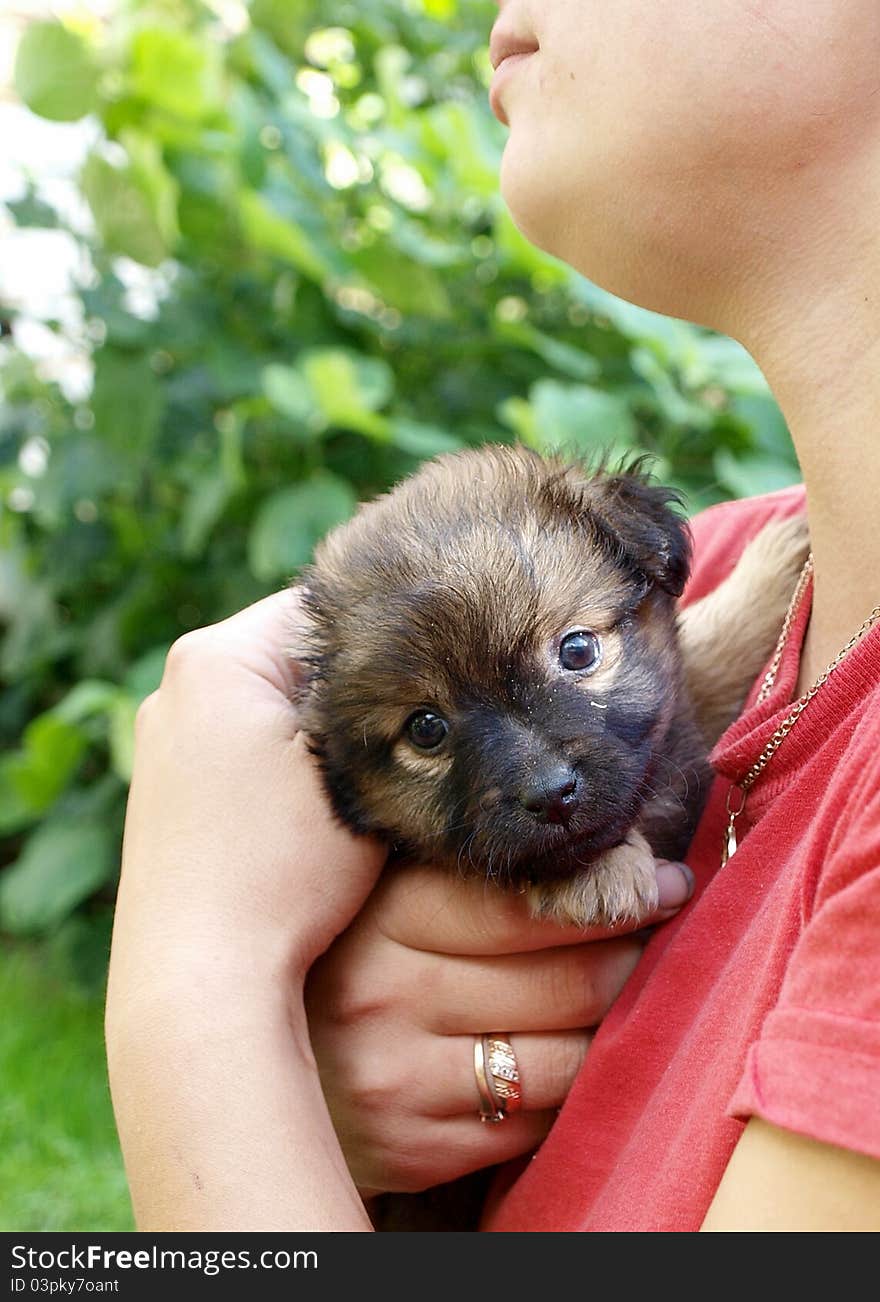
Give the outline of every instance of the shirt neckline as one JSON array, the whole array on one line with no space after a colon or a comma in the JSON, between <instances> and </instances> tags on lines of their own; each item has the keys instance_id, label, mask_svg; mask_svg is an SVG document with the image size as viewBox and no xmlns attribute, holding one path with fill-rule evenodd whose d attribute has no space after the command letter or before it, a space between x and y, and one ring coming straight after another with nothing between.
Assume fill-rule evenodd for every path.
<instances>
[{"instance_id":1,"label":"shirt neckline","mask_svg":"<svg viewBox=\"0 0 880 1302\"><path fill-rule=\"evenodd\" d=\"M749 802L757 805L790 780L792 775L828 736L834 728L870 690L878 686L878 657L880 653L880 624L879 620L835 669L784 740L755 785L761 792L761 799ZM774 683L766 699L758 705L757 698L770 664L770 659L751 689L742 713L720 737L710 756L710 762L716 772L736 783L741 782L794 704L804 640L812 610L813 580L811 575L793 620Z\"/></svg>"}]
</instances>

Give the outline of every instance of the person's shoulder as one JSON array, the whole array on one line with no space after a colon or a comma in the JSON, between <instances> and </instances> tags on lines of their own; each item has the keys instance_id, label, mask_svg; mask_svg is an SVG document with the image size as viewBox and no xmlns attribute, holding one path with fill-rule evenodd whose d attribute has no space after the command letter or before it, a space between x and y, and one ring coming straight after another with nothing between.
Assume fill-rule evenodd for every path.
<instances>
[{"instance_id":1,"label":"person's shoulder","mask_svg":"<svg viewBox=\"0 0 880 1302\"><path fill-rule=\"evenodd\" d=\"M715 588L733 569L747 544L767 523L805 513L806 505L804 484L797 484L757 496L718 503L698 513L689 522L693 540L693 562L689 579L681 600L683 605L700 598Z\"/></svg>"},{"instance_id":2,"label":"person's shoulder","mask_svg":"<svg viewBox=\"0 0 880 1302\"><path fill-rule=\"evenodd\" d=\"M866 640L843 682L858 702L858 722L835 770L829 789L833 788L838 817L827 830L825 890L834 889L867 872L873 872L880 893L880 684L876 680L880 672L880 630L875 628ZM868 684L872 673L876 682L873 688ZM841 671L848 666L843 661Z\"/></svg>"}]
</instances>

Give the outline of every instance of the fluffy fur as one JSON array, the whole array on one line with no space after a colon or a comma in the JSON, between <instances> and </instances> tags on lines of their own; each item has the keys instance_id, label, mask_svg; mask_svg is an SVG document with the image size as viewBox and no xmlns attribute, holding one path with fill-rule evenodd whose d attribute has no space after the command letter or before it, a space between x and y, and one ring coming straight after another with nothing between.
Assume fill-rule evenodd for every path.
<instances>
[{"instance_id":1,"label":"fluffy fur","mask_svg":"<svg viewBox=\"0 0 880 1302\"><path fill-rule=\"evenodd\" d=\"M738 708L754 676L723 647L726 619L766 557L745 569L740 588L682 629L695 669L682 657L676 604L690 569L690 536L675 493L651 481L641 460L616 468L541 457L524 447L487 447L437 458L326 537L304 578L308 629L290 650L308 667L301 703L304 724L337 815L354 831L387 837L397 857L442 863L458 873L476 873L529 894L533 912L586 924L639 916L655 906L655 885L643 850L674 859L684 854L707 792L707 747ZM560 642L574 629L597 636L602 654L597 666L572 671L560 662ZM427 709L447 722L449 732L436 750L419 749L406 732L412 716ZM782 618L786 591L779 593L748 629L766 659ZM544 797L559 773L568 774L570 792L554 805ZM788 549L803 558L803 538Z\"/></svg>"}]
</instances>

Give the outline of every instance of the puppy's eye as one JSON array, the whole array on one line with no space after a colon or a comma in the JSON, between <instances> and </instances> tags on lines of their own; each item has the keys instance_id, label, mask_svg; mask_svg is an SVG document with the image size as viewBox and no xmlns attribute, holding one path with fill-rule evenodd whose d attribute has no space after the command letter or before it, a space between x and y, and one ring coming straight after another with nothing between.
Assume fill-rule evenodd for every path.
<instances>
[{"instance_id":1,"label":"puppy's eye","mask_svg":"<svg viewBox=\"0 0 880 1302\"><path fill-rule=\"evenodd\" d=\"M562 639L559 652L560 663L564 669L575 671L593 670L599 666L602 654L601 642L595 634L588 631L581 630L570 633Z\"/></svg>"},{"instance_id":2,"label":"puppy's eye","mask_svg":"<svg viewBox=\"0 0 880 1302\"><path fill-rule=\"evenodd\" d=\"M440 746L449 731L449 725L442 717L430 711L419 711L410 717L405 727L405 735L413 745L422 750L433 750Z\"/></svg>"}]
</instances>

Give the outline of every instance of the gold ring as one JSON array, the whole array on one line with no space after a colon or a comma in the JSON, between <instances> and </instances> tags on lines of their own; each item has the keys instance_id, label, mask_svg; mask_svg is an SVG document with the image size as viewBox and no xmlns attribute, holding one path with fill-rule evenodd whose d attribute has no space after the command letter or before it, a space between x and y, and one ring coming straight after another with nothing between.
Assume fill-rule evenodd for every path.
<instances>
[{"instance_id":1,"label":"gold ring","mask_svg":"<svg viewBox=\"0 0 880 1302\"><path fill-rule=\"evenodd\" d=\"M479 1102L479 1114L481 1121L497 1123L520 1109L522 1100L519 1084L519 1073L516 1058L508 1036L497 1033L489 1033L474 1037L474 1066Z\"/></svg>"}]
</instances>

